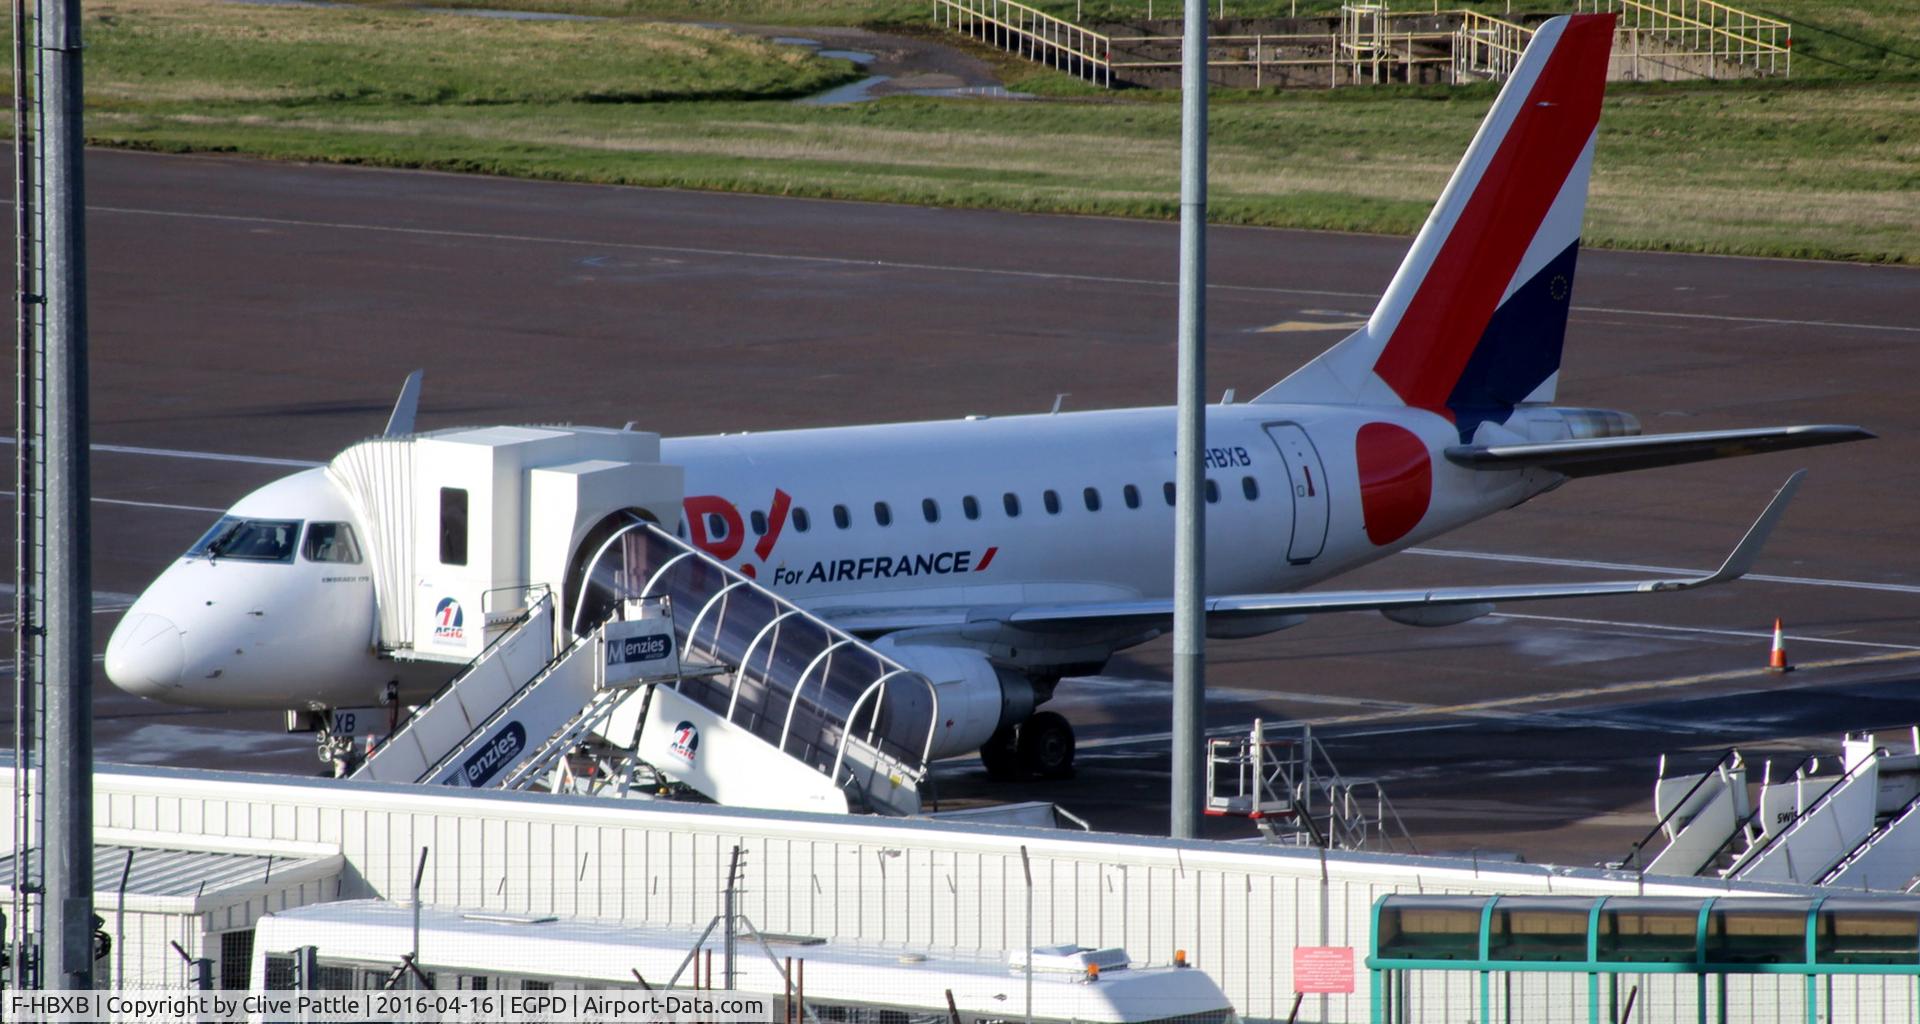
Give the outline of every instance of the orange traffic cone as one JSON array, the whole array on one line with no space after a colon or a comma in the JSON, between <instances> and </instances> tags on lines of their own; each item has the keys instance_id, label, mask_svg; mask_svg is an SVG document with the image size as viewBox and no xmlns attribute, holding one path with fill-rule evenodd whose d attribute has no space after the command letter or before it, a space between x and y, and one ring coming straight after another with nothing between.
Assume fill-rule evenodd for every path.
<instances>
[{"instance_id":1,"label":"orange traffic cone","mask_svg":"<svg viewBox=\"0 0 1920 1024\"><path fill-rule=\"evenodd\" d=\"M1769 669L1776 672L1785 672L1792 671L1793 667L1788 663L1785 650L1782 627L1780 619L1776 618L1774 629L1770 659Z\"/></svg>"}]
</instances>

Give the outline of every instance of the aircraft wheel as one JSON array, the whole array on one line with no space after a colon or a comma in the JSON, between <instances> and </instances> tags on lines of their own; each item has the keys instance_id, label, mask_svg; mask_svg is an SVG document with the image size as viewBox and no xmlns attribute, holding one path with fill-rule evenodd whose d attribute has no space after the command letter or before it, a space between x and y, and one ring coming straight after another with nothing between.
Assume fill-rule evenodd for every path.
<instances>
[{"instance_id":1,"label":"aircraft wheel","mask_svg":"<svg viewBox=\"0 0 1920 1024\"><path fill-rule=\"evenodd\" d=\"M981 746L980 756L990 778L999 781L1017 780L1025 774L1020 760L1016 730L1011 726L1002 726Z\"/></svg>"},{"instance_id":2,"label":"aircraft wheel","mask_svg":"<svg viewBox=\"0 0 1920 1024\"><path fill-rule=\"evenodd\" d=\"M1032 715L1019 729L1018 750L1021 763L1029 772L1044 778L1071 778L1074 773L1075 738L1070 723L1060 714L1049 711L1040 711Z\"/></svg>"}]
</instances>

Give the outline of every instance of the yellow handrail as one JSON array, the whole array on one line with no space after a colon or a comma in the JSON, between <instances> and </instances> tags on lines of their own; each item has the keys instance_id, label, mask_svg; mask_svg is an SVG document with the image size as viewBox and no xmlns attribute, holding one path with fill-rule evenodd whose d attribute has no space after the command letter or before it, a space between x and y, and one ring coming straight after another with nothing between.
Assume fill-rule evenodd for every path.
<instances>
[{"instance_id":1,"label":"yellow handrail","mask_svg":"<svg viewBox=\"0 0 1920 1024\"><path fill-rule=\"evenodd\" d=\"M1077 62L1076 74L1111 87L1111 38L1014 0L934 0L934 20L951 30L976 34L985 41L990 26L1004 30L1012 52L1066 70Z\"/></svg>"},{"instance_id":2,"label":"yellow handrail","mask_svg":"<svg viewBox=\"0 0 1920 1024\"><path fill-rule=\"evenodd\" d=\"M1703 56L1761 69L1764 59L1767 71L1776 68L1778 59L1785 56L1785 74L1791 75L1791 26L1788 22L1709 0L1578 0L1577 9L1598 11L1613 10L1633 17L1631 28L1656 33L1691 49L1667 54L1663 56ZM1703 50L1697 41L1704 36L1706 43Z\"/></svg>"}]
</instances>

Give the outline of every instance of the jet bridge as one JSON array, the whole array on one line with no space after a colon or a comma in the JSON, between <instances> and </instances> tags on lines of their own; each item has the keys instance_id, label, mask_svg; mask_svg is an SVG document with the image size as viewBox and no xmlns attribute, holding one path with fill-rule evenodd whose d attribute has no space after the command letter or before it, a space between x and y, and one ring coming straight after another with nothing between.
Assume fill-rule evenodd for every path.
<instances>
[{"instance_id":1,"label":"jet bridge","mask_svg":"<svg viewBox=\"0 0 1920 1024\"><path fill-rule=\"evenodd\" d=\"M480 654L365 759L355 778L473 787L568 790L615 796L641 795L644 782L677 781L722 804L793 810L916 815L939 712L933 684L637 516L600 543L568 622L559 621L551 593L536 592ZM641 660L660 663L653 671L622 671Z\"/></svg>"}]
</instances>

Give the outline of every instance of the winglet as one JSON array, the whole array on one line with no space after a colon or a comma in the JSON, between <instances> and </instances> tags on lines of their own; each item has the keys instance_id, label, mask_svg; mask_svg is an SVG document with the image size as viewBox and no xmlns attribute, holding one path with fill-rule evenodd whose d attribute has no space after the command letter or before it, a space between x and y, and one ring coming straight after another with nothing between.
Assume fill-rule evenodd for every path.
<instances>
[{"instance_id":1,"label":"winglet","mask_svg":"<svg viewBox=\"0 0 1920 1024\"><path fill-rule=\"evenodd\" d=\"M1685 582L1684 586L1688 588L1724 583L1740 578L1750 571L1769 538L1772 531L1799 487L1807 471L1803 469L1795 472L1789 477L1718 570L1709 576Z\"/></svg>"},{"instance_id":2,"label":"winglet","mask_svg":"<svg viewBox=\"0 0 1920 1024\"><path fill-rule=\"evenodd\" d=\"M423 370L414 370L406 379L391 414L383 435L390 438L413 433L423 377Z\"/></svg>"}]
</instances>

